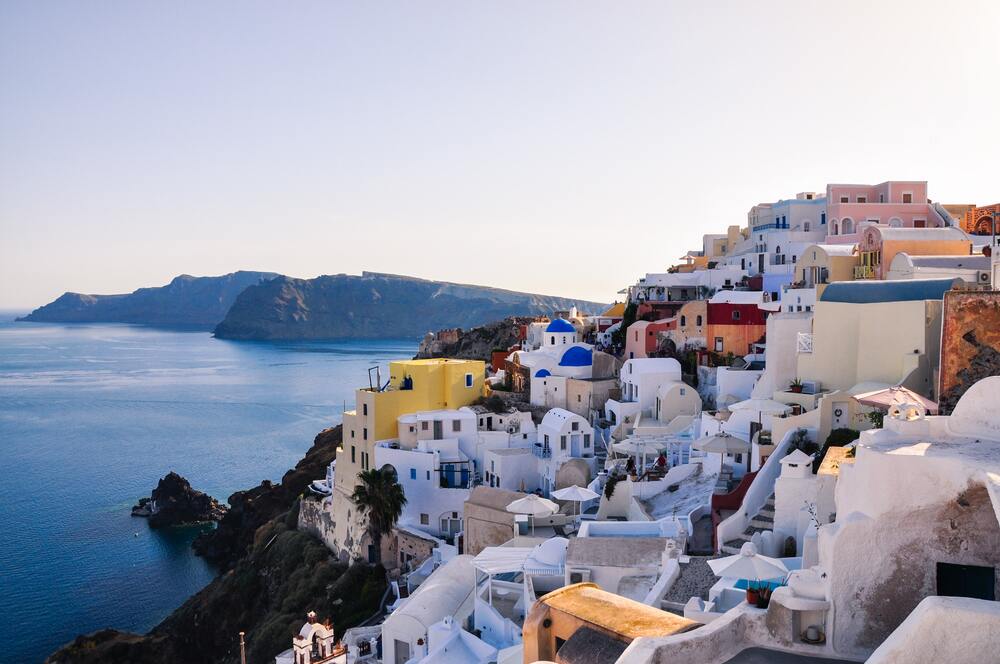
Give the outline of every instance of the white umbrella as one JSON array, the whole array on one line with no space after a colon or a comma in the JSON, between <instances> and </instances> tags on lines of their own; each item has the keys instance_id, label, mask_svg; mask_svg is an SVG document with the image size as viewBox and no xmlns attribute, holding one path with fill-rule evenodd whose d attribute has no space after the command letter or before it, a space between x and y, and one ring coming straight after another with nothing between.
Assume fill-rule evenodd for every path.
<instances>
[{"instance_id":1,"label":"white umbrella","mask_svg":"<svg viewBox=\"0 0 1000 664\"><path fill-rule=\"evenodd\" d=\"M727 407L731 412L743 410L747 410L762 413L762 414L785 413L792 410L791 406L771 399L752 398L732 404Z\"/></svg>"},{"instance_id":2,"label":"white umbrella","mask_svg":"<svg viewBox=\"0 0 1000 664\"><path fill-rule=\"evenodd\" d=\"M784 577L788 574L788 569L781 560L758 554L755 546L751 542L744 543L739 554L707 561L715 576L742 579L770 579Z\"/></svg>"},{"instance_id":3,"label":"white umbrella","mask_svg":"<svg viewBox=\"0 0 1000 664\"><path fill-rule=\"evenodd\" d=\"M559 500L571 501L576 502L579 510L579 504L584 501L588 501L599 497L599 494L587 488L576 485L571 486L551 492L551 496Z\"/></svg>"},{"instance_id":4,"label":"white umbrella","mask_svg":"<svg viewBox=\"0 0 1000 664\"><path fill-rule=\"evenodd\" d=\"M523 514L531 517L552 515L559 510L558 505L550 500L541 497L535 494L530 494L525 497L514 501L506 506L506 511L516 514ZM532 519L532 530L534 525Z\"/></svg>"},{"instance_id":5,"label":"white umbrella","mask_svg":"<svg viewBox=\"0 0 1000 664\"><path fill-rule=\"evenodd\" d=\"M699 439L692 443L692 447L701 451L706 452L724 454L732 454L748 452L750 448L749 442L723 431L717 434L707 438Z\"/></svg>"},{"instance_id":6,"label":"white umbrella","mask_svg":"<svg viewBox=\"0 0 1000 664\"><path fill-rule=\"evenodd\" d=\"M615 444L612 446L615 451L629 455L635 455L638 463L641 454L642 462L640 469L644 469L647 451L658 452L666 447L666 443L658 440L645 440L633 438Z\"/></svg>"}]
</instances>

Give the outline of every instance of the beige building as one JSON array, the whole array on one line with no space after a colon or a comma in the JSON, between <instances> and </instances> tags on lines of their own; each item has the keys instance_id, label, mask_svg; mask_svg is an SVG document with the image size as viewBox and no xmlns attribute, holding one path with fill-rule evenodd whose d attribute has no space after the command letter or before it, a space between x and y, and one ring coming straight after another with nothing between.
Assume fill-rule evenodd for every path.
<instances>
[{"instance_id":1,"label":"beige building","mask_svg":"<svg viewBox=\"0 0 1000 664\"><path fill-rule=\"evenodd\" d=\"M654 415L658 421L665 424L672 422L676 417L684 415L693 416L700 414L703 407L702 401L697 389L681 381L672 381L661 384L657 389Z\"/></svg>"},{"instance_id":2,"label":"beige building","mask_svg":"<svg viewBox=\"0 0 1000 664\"><path fill-rule=\"evenodd\" d=\"M810 350L803 353L801 348L797 358L798 376L803 381L819 381L823 390L850 390L861 383L888 385L901 384L925 396L934 398L936 377L939 366L943 295L961 280L909 280L905 281L856 281L830 284L817 304L814 314Z\"/></svg>"},{"instance_id":3,"label":"beige building","mask_svg":"<svg viewBox=\"0 0 1000 664\"><path fill-rule=\"evenodd\" d=\"M479 486L474 488L465 504L463 516L464 536L464 553L477 555L484 549L491 546L499 546L515 537L517 533L514 515L506 510L507 505L527 495L523 493L484 486Z\"/></svg>"},{"instance_id":4,"label":"beige building","mask_svg":"<svg viewBox=\"0 0 1000 664\"><path fill-rule=\"evenodd\" d=\"M594 378L586 379L568 378L566 382L566 409L585 418L590 418L591 410L602 411L608 398L617 398L620 394L617 378Z\"/></svg>"},{"instance_id":5,"label":"beige building","mask_svg":"<svg viewBox=\"0 0 1000 664\"><path fill-rule=\"evenodd\" d=\"M802 284L807 288L817 288L817 299L828 284L841 281L849 281L854 279L854 268L858 263L858 259L855 244L816 244L805 248L799 258L795 271L795 281Z\"/></svg>"},{"instance_id":6,"label":"beige building","mask_svg":"<svg viewBox=\"0 0 1000 664\"><path fill-rule=\"evenodd\" d=\"M707 316L707 300L693 300L684 304L678 311L676 317L677 324L675 328L660 333L661 337L665 336L673 342L678 351L690 348L706 348Z\"/></svg>"}]
</instances>

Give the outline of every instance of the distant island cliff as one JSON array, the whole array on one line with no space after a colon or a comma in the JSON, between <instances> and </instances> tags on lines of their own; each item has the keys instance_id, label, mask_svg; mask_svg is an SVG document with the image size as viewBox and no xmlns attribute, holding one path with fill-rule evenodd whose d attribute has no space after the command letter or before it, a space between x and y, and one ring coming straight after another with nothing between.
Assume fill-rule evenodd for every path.
<instances>
[{"instance_id":1,"label":"distant island cliff","mask_svg":"<svg viewBox=\"0 0 1000 664\"><path fill-rule=\"evenodd\" d=\"M18 321L64 323L125 323L160 326L184 326L202 329L211 329L221 321L239 294L248 287L279 276L275 272L239 271L221 276L199 277L180 275L164 286L139 289L129 294L96 295L67 292L54 301L33 311Z\"/></svg>"},{"instance_id":2,"label":"distant island cliff","mask_svg":"<svg viewBox=\"0 0 1000 664\"><path fill-rule=\"evenodd\" d=\"M236 299L225 318L214 330L217 337L231 339L273 340L290 339L385 338L421 337L430 330L451 327L469 328L514 315L546 315L575 306L584 311L598 311L602 305L594 302L379 273L363 272L360 276L343 274L306 279L281 277L249 287Z\"/></svg>"}]
</instances>

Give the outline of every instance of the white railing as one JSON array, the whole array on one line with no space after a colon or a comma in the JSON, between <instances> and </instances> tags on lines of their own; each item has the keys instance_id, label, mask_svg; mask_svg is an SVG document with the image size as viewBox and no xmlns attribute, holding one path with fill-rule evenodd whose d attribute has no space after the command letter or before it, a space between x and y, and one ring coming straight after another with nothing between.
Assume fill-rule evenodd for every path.
<instances>
[{"instance_id":1,"label":"white railing","mask_svg":"<svg viewBox=\"0 0 1000 664\"><path fill-rule=\"evenodd\" d=\"M813 333L798 332L797 334L796 345L796 350L797 354L812 353L813 351Z\"/></svg>"}]
</instances>

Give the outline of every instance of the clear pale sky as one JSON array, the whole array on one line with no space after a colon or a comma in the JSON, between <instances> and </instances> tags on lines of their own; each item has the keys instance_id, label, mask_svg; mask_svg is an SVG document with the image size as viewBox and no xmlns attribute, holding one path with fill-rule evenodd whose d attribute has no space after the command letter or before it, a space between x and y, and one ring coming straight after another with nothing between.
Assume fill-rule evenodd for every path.
<instances>
[{"instance_id":1,"label":"clear pale sky","mask_svg":"<svg viewBox=\"0 0 1000 664\"><path fill-rule=\"evenodd\" d=\"M744 222L750 206L838 182L876 183L889 179L927 179L933 200L987 204L1000 201L1000 3L993 0L934 2L368 2L64 2L7 0L0 5L0 307L36 307L69 290L96 294L166 283L175 274L216 275L239 269L269 270L302 277L367 269L606 301L644 272L663 270L706 233Z\"/></svg>"}]
</instances>

